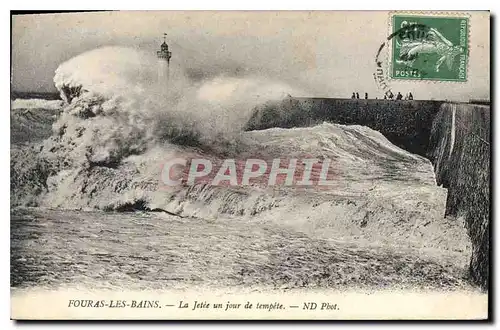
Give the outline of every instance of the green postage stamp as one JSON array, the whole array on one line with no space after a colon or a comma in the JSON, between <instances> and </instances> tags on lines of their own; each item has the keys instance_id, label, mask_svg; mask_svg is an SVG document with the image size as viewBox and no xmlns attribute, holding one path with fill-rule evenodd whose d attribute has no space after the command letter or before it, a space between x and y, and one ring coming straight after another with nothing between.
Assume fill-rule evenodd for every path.
<instances>
[{"instance_id":1,"label":"green postage stamp","mask_svg":"<svg viewBox=\"0 0 500 330\"><path fill-rule=\"evenodd\" d=\"M392 22L392 46L390 55L391 61L390 73L392 79L401 79L451 81L467 82L467 72L469 36L469 21L468 17L397 14L391 16Z\"/></svg>"}]
</instances>

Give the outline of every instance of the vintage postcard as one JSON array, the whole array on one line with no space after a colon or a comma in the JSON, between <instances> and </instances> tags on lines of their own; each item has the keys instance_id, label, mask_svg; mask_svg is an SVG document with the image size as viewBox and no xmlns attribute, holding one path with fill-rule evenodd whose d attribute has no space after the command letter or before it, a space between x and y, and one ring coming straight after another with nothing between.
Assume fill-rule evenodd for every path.
<instances>
[{"instance_id":1,"label":"vintage postcard","mask_svg":"<svg viewBox=\"0 0 500 330\"><path fill-rule=\"evenodd\" d=\"M11 318L17 320L292 320L489 320L490 244L490 163L491 157L490 88L490 13L486 11L118 11L110 12L36 13L12 12L10 144L11 187L10 252Z\"/></svg>"}]
</instances>

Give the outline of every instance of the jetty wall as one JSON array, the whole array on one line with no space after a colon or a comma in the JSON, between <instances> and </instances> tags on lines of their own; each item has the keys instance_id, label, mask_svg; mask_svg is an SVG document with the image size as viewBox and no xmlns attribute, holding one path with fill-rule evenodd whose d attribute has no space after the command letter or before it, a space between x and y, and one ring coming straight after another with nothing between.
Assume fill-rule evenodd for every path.
<instances>
[{"instance_id":1,"label":"jetty wall","mask_svg":"<svg viewBox=\"0 0 500 330\"><path fill-rule=\"evenodd\" d=\"M410 101L318 98L294 98L290 97L278 102L269 102L257 108L247 125L246 130L264 129L274 127L288 128L314 125L325 121L339 124L367 126L382 133L394 144L413 153L426 157L433 163L437 184L446 187L448 191L445 216L464 217L473 248L469 270L471 280L483 289L488 289L490 247L489 249L490 229L490 190L491 134L490 105L450 103L442 101L426 101L414 100Z\"/></svg>"}]
</instances>

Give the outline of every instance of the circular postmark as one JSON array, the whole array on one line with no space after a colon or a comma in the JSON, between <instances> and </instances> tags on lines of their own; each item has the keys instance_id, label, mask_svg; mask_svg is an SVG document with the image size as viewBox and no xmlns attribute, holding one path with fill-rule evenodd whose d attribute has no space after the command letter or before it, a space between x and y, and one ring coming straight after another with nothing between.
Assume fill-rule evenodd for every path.
<instances>
[{"instance_id":1,"label":"circular postmark","mask_svg":"<svg viewBox=\"0 0 500 330\"><path fill-rule=\"evenodd\" d=\"M395 96L390 86L387 72L384 71L383 63L381 59L381 54L385 47L389 47L389 42L392 42L395 37L396 43L409 42L417 42L426 38L429 30L429 27L423 24L417 23L410 23L407 21L403 21L401 27L397 30L389 35L383 43L379 47L375 57L376 69L375 73L373 75L378 87L384 92L384 97L391 99ZM404 53L400 56L400 60L404 62L409 62L405 68L409 75L423 77L427 74L425 70L417 69L410 67L410 63L418 58L419 52L414 53Z\"/></svg>"}]
</instances>

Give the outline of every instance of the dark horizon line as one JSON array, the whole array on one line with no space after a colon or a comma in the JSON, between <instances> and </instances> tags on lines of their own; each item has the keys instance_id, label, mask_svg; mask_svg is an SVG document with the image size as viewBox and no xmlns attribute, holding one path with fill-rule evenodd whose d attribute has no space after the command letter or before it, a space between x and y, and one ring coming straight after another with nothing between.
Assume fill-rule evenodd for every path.
<instances>
[{"instance_id":1,"label":"dark horizon line","mask_svg":"<svg viewBox=\"0 0 500 330\"><path fill-rule=\"evenodd\" d=\"M472 98L467 101L457 101L445 99L421 99L405 100L387 99L379 98L377 99L373 98L363 99L365 98L353 99L350 97L329 97L307 96L299 96L295 97L290 95L291 98L296 99L328 99L351 100L355 100L359 101L366 100L389 101L431 101L440 102L463 103L491 104L491 99L484 99ZM19 91L11 90L11 100L14 100L15 98L32 95L50 96L52 100L62 100L58 91L53 92L41 91Z\"/></svg>"},{"instance_id":2,"label":"dark horizon line","mask_svg":"<svg viewBox=\"0 0 500 330\"><path fill-rule=\"evenodd\" d=\"M30 96L43 96L47 97L44 99L53 100L62 100L58 91L49 92L45 91L21 91L11 90L10 95L11 100L13 100L17 98L26 98Z\"/></svg>"}]
</instances>

